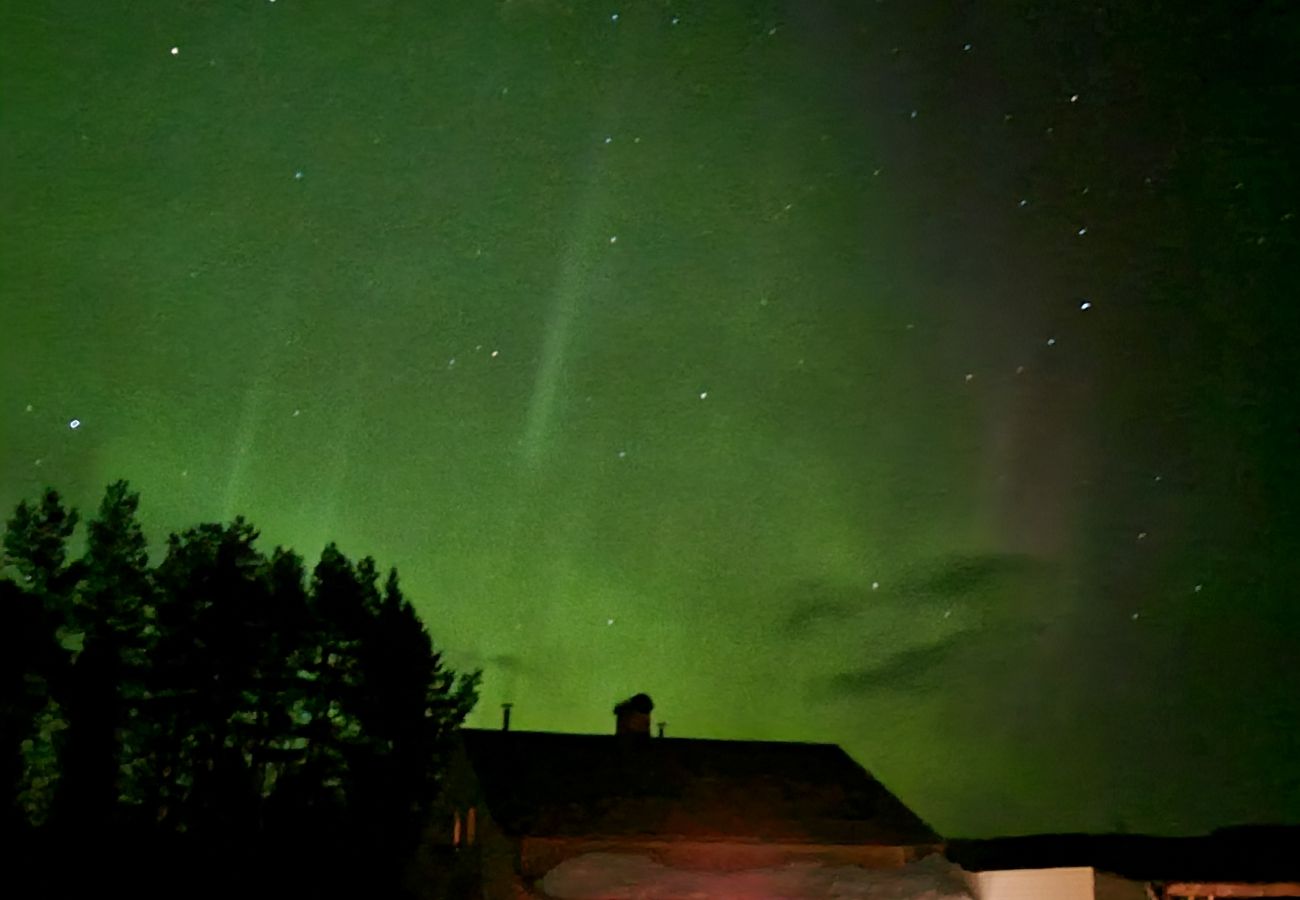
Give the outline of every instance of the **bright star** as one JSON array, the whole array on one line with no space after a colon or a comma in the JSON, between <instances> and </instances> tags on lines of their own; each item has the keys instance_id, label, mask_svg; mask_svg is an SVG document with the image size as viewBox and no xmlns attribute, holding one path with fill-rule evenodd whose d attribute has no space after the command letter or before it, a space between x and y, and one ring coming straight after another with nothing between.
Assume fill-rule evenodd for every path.
<instances>
[{"instance_id":1,"label":"bright star","mask_svg":"<svg viewBox=\"0 0 1300 900\"><path fill-rule=\"evenodd\" d=\"M73 418L69 423L69 427L74 430L80 427L82 423L79 419Z\"/></svg>"}]
</instances>

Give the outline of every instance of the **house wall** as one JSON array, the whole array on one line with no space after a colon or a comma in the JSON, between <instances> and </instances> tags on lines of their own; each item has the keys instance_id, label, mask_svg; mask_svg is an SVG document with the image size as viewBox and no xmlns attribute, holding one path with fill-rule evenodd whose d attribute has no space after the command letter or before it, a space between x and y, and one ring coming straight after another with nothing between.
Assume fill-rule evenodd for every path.
<instances>
[{"instance_id":1,"label":"house wall","mask_svg":"<svg viewBox=\"0 0 1300 900\"><path fill-rule=\"evenodd\" d=\"M828 845L677 840L526 837L520 843L520 872L528 879L540 877L566 859L593 852L633 853L647 856L662 864L679 868L714 870L736 870L780 865L793 862L817 862L834 865L857 865L869 868L894 868L902 866L921 855L922 848L914 847L874 845Z\"/></svg>"},{"instance_id":2,"label":"house wall","mask_svg":"<svg viewBox=\"0 0 1300 900\"><path fill-rule=\"evenodd\" d=\"M519 897L518 860L518 842L504 835L487 810L471 767L461 748L457 746L449 756L445 781L431 812L431 818L406 878L407 891L420 900L515 900ZM458 815L461 822L459 846L454 843L454 823ZM470 809L474 811L473 841L468 826Z\"/></svg>"},{"instance_id":3,"label":"house wall","mask_svg":"<svg viewBox=\"0 0 1300 900\"><path fill-rule=\"evenodd\" d=\"M967 883L977 900L1065 900L1095 900L1095 881L1093 868L1087 867L1065 868L1000 870L966 873Z\"/></svg>"},{"instance_id":4,"label":"house wall","mask_svg":"<svg viewBox=\"0 0 1300 900\"><path fill-rule=\"evenodd\" d=\"M1147 882L1122 878L1118 876L1097 872L1095 876L1095 900L1150 900L1150 896L1147 891Z\"/></svg>"}]
</instances>

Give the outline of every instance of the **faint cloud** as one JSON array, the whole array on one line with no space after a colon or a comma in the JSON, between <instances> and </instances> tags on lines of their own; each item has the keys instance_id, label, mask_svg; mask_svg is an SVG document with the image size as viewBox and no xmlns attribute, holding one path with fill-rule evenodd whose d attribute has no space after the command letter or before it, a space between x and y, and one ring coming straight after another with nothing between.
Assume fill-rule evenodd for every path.
<instances>
[{"instance_id":1,"label":"faint cloud","mask_svg":"<svg viewBox=\"0 0 1300 900\"><path fill-rule=\"evenodd\" d=\"M489 665L496 667L504 671L512 673L518 673L526 671L529 667L522 657L512 654L497 654L486 657L485 661Z\"/></svg>"},{"instance_id":2,"label":"faint cloud","mask_svg":"<svg viewBox=\"0 0 1300 900\"><path fill-rule=\"evenodd\" d=\"M899 587L901 593L948 598L964 596L1004 586L1011 580L1022 578L1044 569L1043 564L1028 556L1017 554L977 554L946 557L919 566L910 573Z\"/></svg>"},{"instance_id":3,"label":"faint cloud","mask_svg":"<svg viewBox=\"0 0 1300 900\"><path fill-rule=\"evenodd\" d=\"M918 691L940 687L945 681L944 675L960 646L963 636L958 634L935 643L906 649L890 655L880 662L814 679L809 686L815 698L827 700L861 697L879 692Z\"/></svg>"},{"instance_id":4,"label":"faint cloud","mask_svg":"<svg viewBox=\"0 0 1300 900\"><path fill-rule=\"evenodd\" d=\"M818 581L801 581L782 592L790 603L790 610L783 618L780 625L782 632L792 637L803 637L814 631L818 627L826 623L835 624L842 623L862 612L866 605L874 600L869 587L861 586L834 585Z\"/></svg>"}]
</instances>

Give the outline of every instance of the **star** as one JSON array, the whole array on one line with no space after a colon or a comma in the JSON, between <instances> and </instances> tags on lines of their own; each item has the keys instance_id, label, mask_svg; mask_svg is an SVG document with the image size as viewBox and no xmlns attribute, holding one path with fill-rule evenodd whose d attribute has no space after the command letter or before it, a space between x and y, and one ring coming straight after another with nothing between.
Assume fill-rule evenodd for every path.
<instances>
[{"instance_id":1,"label":"star","mask_svg":"<svg viewBox=\"0 0 1300 900\"><path fill-rule=\"evenodd\" d=\"M170 54L174 56L179 54L179 46L174 46L170 48Z\"/></svg>"},{"instance_id":2,"label":"star","mask_svg":"<svg viewBox=\"0 0 1300 900\"><path fill-rule=\"evenodd\" d=\"M1085 311L1091 308L1092 305L1091 302L1085 300L1080 303L1080 310Z\"/></svg>"},{"instance_id":3,"label":"star","mask_svg":"<svg viewBox=\"0 0 1300 900\"><path fill-rule=\"evenodd\" d=\"M871 590L878 590L881 584L877 581L873 581L871 584Z\"/></svg>"},{"instance_id":4,"label":"star","mask_svg":"<svg viewBox=\"0 0 1300 900\"><path fill-rule=\"evenodd\" d=\"M29 403L25 407L25 412L30 413L33 411L33 405Z\"/></svg>"},{"instance_id":5,"label":"star","mask_svg":"<svg viewBox=\"0 0 1300 900\"><path fill-rule=\"evenodd\" d=\"M78 418L74 418L69 421L69 428L75 430L81 426L82 422Z\"/></svg>"},{"instance_id":6,"label":"star","mask_svg":"<svg viewBox=\"0 0 1300 900\"><path fill-rule=\"evenodd\" d=\"M615 244L618 240L617 236L612 236L608 239L610 244Z\"/></svg>"},{"instance_id":7,"label":"star","mask_svg":"<svg viewBox=\"0 0 1300 900\"><path fill-rule=\"evenodd\" d=\"M1078 236L1082 236L1086 235L1087 231L1087 227L1080 227L1076 232Z\"/></svg>"},{"instance_id":8,"label":"star","mask_svg":"<svg viewBox=\"0 0 1300 900\"><path fill-rule=\"evenodd\" d=\"M1056 340L1053 336L1052 338L1048 338L1046 342L1047 346L1055 346Z\"/></svg>"},{"instance_id":9,"label":"star","mask_svg":"<svg viewBox=\"0 0 1300 900\"><path fill-rule=\"evenodd\" d=\"M304 176L303 170L296 170L294 174L294 180L302 180Z\"/></svg>"},{"instance_id":10,"label":"star","mask_svg":"<svg viewBox=\"0 0 1300 900\"><path fill-rule=\"evenodd\" d=\"M708 391L701 391L699 395L699 400L703 400L707 399L708 395Z\"/></svg>"}]
</instances>

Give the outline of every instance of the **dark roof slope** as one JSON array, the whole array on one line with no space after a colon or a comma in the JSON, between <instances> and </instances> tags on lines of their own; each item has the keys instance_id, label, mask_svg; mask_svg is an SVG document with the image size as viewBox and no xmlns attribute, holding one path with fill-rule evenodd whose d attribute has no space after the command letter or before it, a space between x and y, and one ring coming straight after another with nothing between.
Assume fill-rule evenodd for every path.
<instances>
[{"instance_id":1,"label":"dark roof slope","mask_svg":"<svg viewBox=\"0 0 1300 900\"><path fill-rule=\"evenodd\" d=\"M939 843L940 839L928 826L836 745L637 737L464 729L461 737L492 816L508 834L544 836L643 836L852 844L919 845Z\"/></svg>"}]
</instances>

